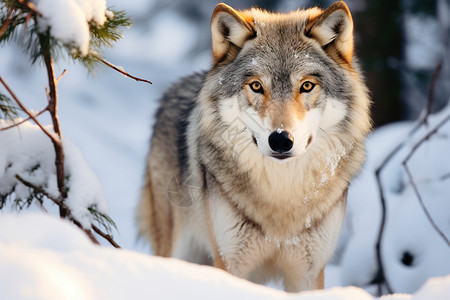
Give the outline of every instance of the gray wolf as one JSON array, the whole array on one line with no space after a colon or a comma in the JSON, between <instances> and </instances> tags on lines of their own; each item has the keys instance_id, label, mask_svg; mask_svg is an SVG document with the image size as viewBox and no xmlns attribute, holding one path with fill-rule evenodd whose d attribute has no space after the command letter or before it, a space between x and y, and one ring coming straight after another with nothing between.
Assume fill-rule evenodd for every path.
<instances>
[{"instance_id":1,"label":"gray wolf","mask_svg":"<svg viewBox=\"0 0 450 300\"><path fill-rule=\"evenodd\" d=\"M323 287L324 268L334 248L343 219L349 182L359 172L365 157L364 141L371 128L370 100L353 51L353 21L346 3L339 1L324 10L317 8L293 11L287 14L272 13L255 8L238 11L224 4L217 4L211 22L213 64L209 71L187 77L174 84L162 98L156 117L142 193L137 215L140 234L149 239L156 255L183 259L195 263L210 264L243 278L260 283L273 279L282 280L286 291L292 292Z\"/></svg>"}]
</instances>

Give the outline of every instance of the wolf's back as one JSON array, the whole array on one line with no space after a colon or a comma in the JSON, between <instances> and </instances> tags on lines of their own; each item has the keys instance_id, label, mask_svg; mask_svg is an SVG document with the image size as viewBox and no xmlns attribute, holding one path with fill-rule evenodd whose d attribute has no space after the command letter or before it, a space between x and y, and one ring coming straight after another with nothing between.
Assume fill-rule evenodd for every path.
<instances>
[{"instance_id":1,"label":"wolf's back","mask_svg":"<svg viewBox=\"0 0 450 300\"><path fill-rule=\"evenodd\" d=\"M168 196L168 183L176 176L180 176L181 168L186 166L187 160L186 130L188 125L188 117L195 104L195 99L205 77L205 73L197 73L179 80L164 94L160 101L160 105L155 117L155 121L147 163L144 184L142 188L140 201L137 213L137 218L140 235L152 242L152 247L156 255L165 256L171 256L171 241L173 237L175 227L172 208Z\"/></svg>"}]
</instances>

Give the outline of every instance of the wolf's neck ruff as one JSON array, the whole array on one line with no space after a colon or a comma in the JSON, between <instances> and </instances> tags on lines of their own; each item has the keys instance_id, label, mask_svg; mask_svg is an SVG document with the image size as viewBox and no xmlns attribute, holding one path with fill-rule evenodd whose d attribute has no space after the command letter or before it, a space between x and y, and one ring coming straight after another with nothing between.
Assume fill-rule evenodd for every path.
<instances>
[{"instance_id":1,"label":"wolf's neck ruff","mask_svg":"<svg viewBox=\"0 0 450 300\"><path fill-rule=\"evenodd\" d=\"M224 4L217 5L211 20L213 67L205 74L198 74L182 79L163 96L154 129L145 182L138 216L141 233L149 237L157 255L172 256L200 263L213 260L216 267L225 269L233 274L259 283L281 275L287 292L323 287L323 269L333 250L343 220L348 184L359 171L364 160L364 140L371 127L369 111L370 101L353 52L353 20L345 3L340 1L323 10L316 8L294 11L288 14L275 14L257 9L238 11ZM189 183L190 187L180 187L180 195L194 185L198 191L198 200L181 206L171 201L166 188L173 178Z\"/></svg>"}]
</instances>

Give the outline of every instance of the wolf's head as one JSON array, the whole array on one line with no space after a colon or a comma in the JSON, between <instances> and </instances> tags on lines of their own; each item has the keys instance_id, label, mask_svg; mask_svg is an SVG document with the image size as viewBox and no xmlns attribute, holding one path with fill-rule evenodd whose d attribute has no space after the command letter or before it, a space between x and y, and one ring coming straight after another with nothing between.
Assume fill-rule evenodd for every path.
<instances>
[{"instance_id":1,"label":"wolf's head","mask_svg":"<svg viewBox=\"0 0 450 300\"><path fill-rule=\"evenodd\" d=\"M294 11L288 14L276 14L256 9L237 11L224 4L218 4L213 14L211 22L213 61L214 65L203 88L206 91L211 114L210 118L219 118L221 123L231 127L236 127L234 131L240 134L240 141L247 139L253 148L258 148L261 153L278 161L298 156L316 143L339 132L346 132L354 138L365 135L370 127L368 108L370 102L353 57L353 24L351 15L345 3L340 0L325 10L316 8Z\"/></svg>"}]
</instances>

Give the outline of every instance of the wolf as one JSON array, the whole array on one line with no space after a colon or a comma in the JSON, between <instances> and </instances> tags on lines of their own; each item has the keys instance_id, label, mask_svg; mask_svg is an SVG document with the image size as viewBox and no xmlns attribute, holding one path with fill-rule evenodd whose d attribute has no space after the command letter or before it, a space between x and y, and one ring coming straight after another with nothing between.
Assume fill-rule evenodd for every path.
<instances>
[{"instance_id":1,"label":"wolf","mask_svg":"<svg viewBox=\"0 0 450 300\"><path fill-rule=\"evenodd\" d=\"M288 293L324 287L324 268L333 251L343 220L349 183L359 171L365 158L364 141L371 128L370 99L354 53L352 17L346 4L340 1L323 10L318 8L302 9L285 14L268 12L257 8L239 11L223 3L217 5L211 17L212 66L209 71L192 75L178 81L161 98L152 135L143 188L137 214L139 233L150 241L155 255L184 259L191 262L211 265L253 282L264 283L270 280L280 280Z\"/></svg>"}]
</instances>

